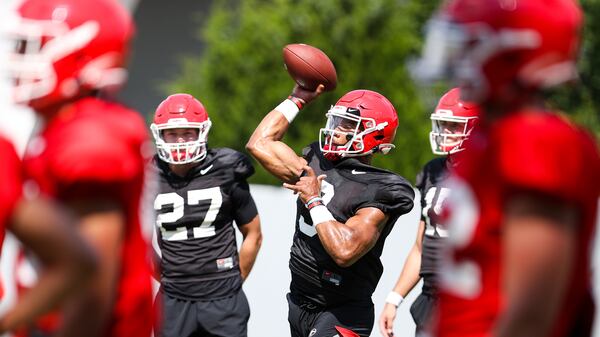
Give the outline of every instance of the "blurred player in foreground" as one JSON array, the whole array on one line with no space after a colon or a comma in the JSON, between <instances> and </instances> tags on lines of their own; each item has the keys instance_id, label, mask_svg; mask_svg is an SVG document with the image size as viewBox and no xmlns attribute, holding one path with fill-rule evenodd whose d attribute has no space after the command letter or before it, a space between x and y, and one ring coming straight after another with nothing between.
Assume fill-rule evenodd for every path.
<instances>
[{"instance_id":1,"label":"blurred player in foreground","mask_svg":"<svg viewBox=\"0 0 600 337\"><path fill-rule=\"evenodd\" d=\"M544 108L541 96L542 90L576 78L576 62L582 25L582 12L575 0L529 0L511 1L489 0L454 0L446 3L430 23L421 67L414 71L423 78L433 79L438 75L449 74L460 87L462 99L478 102L482 108L481 122L467 141L451 185L452 193L447 201L447 219L450 250L441 272L439 312L434 330L436 336L494 336L507 337L528 336L589 336L594 315L594 306L591 291L590 255L600 189L600 158L594 138L557 113Z\"/></svg>"},{"instance_id":2,"label":"blurred player in foreground","mask_svg":"<svg viewBox=\"0 0 600 337\"><path fill-rule=\"evenodd\" d=\"M145 157L142 152L148 141L146 126L139 114L107 99L126 79L125 60L134 28L130 14L115 0L80 1L76 0L26 0L18 7L18 15L12 34L17 47L9 62L14 84L13 96L16 102L29 105L43 120L43 127L40 133L30 141L23 160L28 178L41 192L57 201L75 217L76 229L93 249L99 260L99 267L90 285L78 296L66 304L60 318L47 321L38 327L42 333L52 333L58 329L61 336L150 336L153 316L148 247L142 236L139 220L140 202L144 178Z\"/></svg>"},{"instance_id":3,"label":"blurred player in foreground","mask_svg":"<svg viewBox=\"0 0 600 337\"><path fill-rule=\"evenodd\" d=\"M463 144L471 133L477 121L479 113L477 106L464 101L460 100L460 89L454 88L442 96L431 116L432 130L429 137L433 154L443 155L428 162L417 176L416 186L421 196L421 217L415 243L410 251L398 280L393 290L388 296L379 320L379 326L381 334L387 337L393 335L393 323L396 316L397 309L407 295L415 286L422 277L423 279L422 292L411 306L410 312L416 324L416 335L420 334L427 326L432 313L437 303L438 294L438 271L444 242L447 237L447 228L441 221L442 206L451 191L446 182L450 171L457 165L456 154L464 150Z\"/></svg>"},{"instance_id":4,"label":"blurred player in foreground","mask_svg":"<svg viewBox=\"0 0 600 337\"><path fill-rule=\"evenodd\" d=\"M84 243L82 239L69 228L72 221L49 200L32 193L26 197L23 194L23 180L21 163L11 143L0 135L0 157L2 161L0 172L2 179L0 186L0 250L4 240L5 230L9 230L29 249L34 253L43 266L43 271L33 288L22 296L14 306L0 318L0 334L15 330L33 322L38 317L51 309L69 296L75 294L93 274L96 261L92 252ZM4 292L3 284L0 284L0 298Z\"/></svg>"}]
</instances>

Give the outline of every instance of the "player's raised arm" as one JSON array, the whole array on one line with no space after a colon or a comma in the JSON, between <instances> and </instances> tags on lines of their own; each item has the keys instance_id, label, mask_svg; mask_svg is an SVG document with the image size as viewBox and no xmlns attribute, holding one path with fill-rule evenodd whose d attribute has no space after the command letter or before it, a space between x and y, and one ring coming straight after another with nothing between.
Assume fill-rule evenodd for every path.
<instances>
[{"instance_id":1,"label":"player's raised arm","mask_svg":"<svg viewBox=\"0 0 600 337\"><path fill-rule=\"evenodd\" d=\"M247 144L246 148L256 160L260 162L263 167L276 177L285 182L292 183L297 181L302 172L302 167L308 163L300 157L288 146L281 141L290 124L302 108L316 98L324 91L334 90L337 83L337 74L333 64L326 54L317 48L304 44L291 44L283 47L283 59L287 70L290 75L297 83L289 97L280 104L266 116L255 130Z\"/></svg>"},{"instance_id":2,"label":"player's raised arm","mask_svg":"<svg viewBox=\"0 0 600 337\"><path fill-rule=\"evenodd\" d=\"M291 95L268 114L263 119L251 136L245 147L253 157L268 171L279 179L285 182L295 182L302 173L302 168L308 163L303 158L298 156L289 146L281 141L293 119L294 119L302 107L320 95L324 89L324 85L320 85L313 91L307 90L296 84Z\"/></svg>"}]
</instances>

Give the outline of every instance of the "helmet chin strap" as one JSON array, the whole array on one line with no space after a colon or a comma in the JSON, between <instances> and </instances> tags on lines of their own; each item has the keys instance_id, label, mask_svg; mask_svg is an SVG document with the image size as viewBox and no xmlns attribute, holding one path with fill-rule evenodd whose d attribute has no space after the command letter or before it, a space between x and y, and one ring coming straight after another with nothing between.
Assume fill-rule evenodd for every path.
<instances>
[{"instance_id":1,"label":"helmet chin strap","mask_svg":"<svg viewBox=\"0 0 600 337\"><path fill-rule=\"evenodd\" d=\"M338 161L342 159L342 156L340 154L334 153L324 153L324 157L328 160L334 162Z\"/></svg>"},{"instance_id":2,"label":"helmet chin strap","mask_svg":"<svg viewBox=\"0 0 600 337\"><path fill-rule=\"evenodd\" d=\"M461 151L456 151L458 152L448 153L447 156L447 167L450 168L454 168L458 165L459 161L457 156L455 154Z\"/></svg>"}]
</instances>

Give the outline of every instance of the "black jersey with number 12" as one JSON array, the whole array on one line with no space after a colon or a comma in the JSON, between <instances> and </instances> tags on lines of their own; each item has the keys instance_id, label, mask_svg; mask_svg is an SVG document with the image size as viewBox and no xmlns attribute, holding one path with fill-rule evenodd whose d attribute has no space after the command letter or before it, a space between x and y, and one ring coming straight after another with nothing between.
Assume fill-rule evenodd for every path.
<instances>
[{"instance_id":1,"label":"black jersey with number 12","mask_svg":"<svg viewBox=\"0 0 600 337\"><path fill-rule=\"evenodd\" d=\"M337 221L344 223L362 208L371 207L380 209L388 218L374 247L350 267L341 267L334 262L321 243L309 213L300 200L297 201L296 229L290 255L290 267L292 274L291 291L294 296L322 306L333 306L350 302L363 303L369 302L384 269L380 260L385 240L399 216L409 212L413 208L414 191L410 183L395 173L364 164L354 158L347 158L335 164L324 158L317 142L303 150L304 157L317 175L328 175L322 183L322 197L328 209Z\"/></svg>"}]
</instances>

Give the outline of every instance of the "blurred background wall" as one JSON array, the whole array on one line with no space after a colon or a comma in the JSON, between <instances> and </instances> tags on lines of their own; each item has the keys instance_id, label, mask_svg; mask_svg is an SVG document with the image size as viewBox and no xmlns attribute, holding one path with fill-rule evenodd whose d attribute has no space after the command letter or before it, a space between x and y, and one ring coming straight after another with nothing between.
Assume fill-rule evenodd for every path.
<instances>
[{"instance_id":1,"label":"blurred background wall","mask_svg":"<svg viewBox=\"0 0 600 337\"><path fill-rule=\"evenodd\" d=\"M121 0L133 10L137 28L137 34L134 41L129 65L129 80L120 96L125 103L148 116L152 115L156 107L167 95L166 83L176 80L180 70L180 64L184 55L200 58L205 46L198 34L210 11L212 0L177 0L167 5L162 0Z\"/></svg>"}]
</instances>

